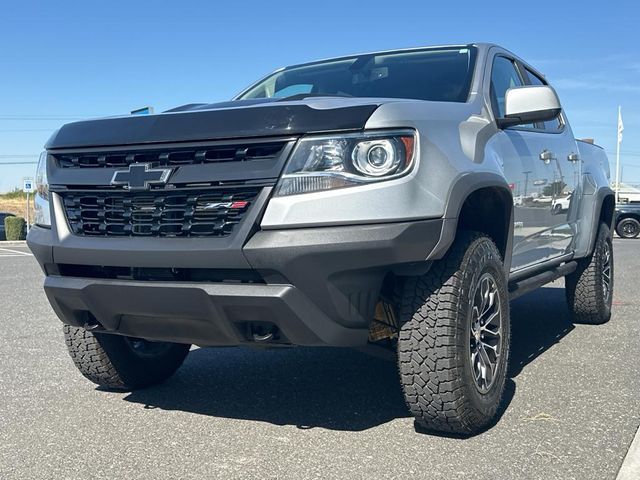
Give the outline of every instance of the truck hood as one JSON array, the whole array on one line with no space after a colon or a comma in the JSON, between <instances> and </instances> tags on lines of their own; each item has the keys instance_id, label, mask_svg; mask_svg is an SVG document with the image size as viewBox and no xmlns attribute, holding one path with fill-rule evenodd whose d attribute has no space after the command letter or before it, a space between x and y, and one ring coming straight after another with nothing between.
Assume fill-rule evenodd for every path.
<instances>
[{"instance_id":1,"label":"truck hood","mask_svg":"<svg viewBox=\"0 0 640 480\"><path fill-rule=\"evenodd\" d=\"M281 101L269 99L234 101L215 104L191 104L156 115L124 116L87 120L66 124L53 134L46 144L47 149L114 146L156 143L293 135L316 132L362 130L370 116L382 103L404 101L393 99L327 97L314 97L299 100Z\"/></svg>"}]
</instances>

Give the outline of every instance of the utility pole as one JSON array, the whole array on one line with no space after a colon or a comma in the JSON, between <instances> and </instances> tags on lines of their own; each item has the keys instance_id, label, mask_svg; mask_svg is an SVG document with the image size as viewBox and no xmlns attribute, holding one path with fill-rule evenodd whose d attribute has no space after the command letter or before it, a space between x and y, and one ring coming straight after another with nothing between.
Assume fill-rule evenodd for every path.
<instances>
[{"instance_id":1,"label":"utility pole","mask_svg":"<svg viewBox=\"0 0 640 480\"><path fill-rule=\"evenodd\" d=\"M524 171L523 173L525 176L525 180L523 197L527 197L528 183L529 174L533 173L531 172L533 171Z\"/></svg>"},{"instance_id":2,"label":"utility pole","mask_svg":"<svg viewBox=\"0 0 640 480\"><path fill-rule=\"evenodd\" d=\"M622 140L622 133L624 129L621 113L621 106L619 106L618 114L617 137L616 160L616 179L615 200L615 204L619 203L619 194L621 178L620 177L620 147Z\"/></svg>"}]
</instances>

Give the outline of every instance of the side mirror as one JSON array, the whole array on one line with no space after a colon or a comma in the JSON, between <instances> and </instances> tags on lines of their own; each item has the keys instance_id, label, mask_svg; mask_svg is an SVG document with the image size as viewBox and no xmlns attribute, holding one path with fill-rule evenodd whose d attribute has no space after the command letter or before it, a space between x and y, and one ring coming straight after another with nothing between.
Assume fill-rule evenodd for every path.
<instances>
[{"instance_id":1,"label":"side mirror","mask_svg":"<svg viewBox=\"0 0 640 480\"><path fill-rule=\"evenodd\" d=\"M506 92L505 103L505 117L497 120L499 128L505 128L511 126L535 123L549 121L558 117L562 111L559 99L554 89L549 86L523 86L511 88Z\"/></svg>"}]
</instances>

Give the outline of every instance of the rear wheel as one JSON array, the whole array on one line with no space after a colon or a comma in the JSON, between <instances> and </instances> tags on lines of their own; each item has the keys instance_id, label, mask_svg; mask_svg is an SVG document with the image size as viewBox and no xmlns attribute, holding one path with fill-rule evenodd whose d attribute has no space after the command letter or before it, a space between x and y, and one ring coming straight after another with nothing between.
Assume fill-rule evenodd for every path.
<instances>
[{"instance_id":1,"label":"rear wheel","mask_svg":"<svg viewBox=\"0 0 640 480\"><path fill-rule=\"evenodd\" d=\"M597 324L604 324L610 319L614 284L614 266L613 251L610 230L606 224L602 223L599 228L593 253L590 257L579 260L577 269L565 278L565 288L567 300L573 319L576 323Z\"/></svg>"},{"instance_id":2,"label":"rear wheel","mask_svg":"<svg viewBox=\"0 0 640 480\"><path fill-rule=\"evenodd\" d=\"M496 415L504 389L509 352L510 323L507 287L500 254L492 239L479 233L461 232L453 247L444 259L434 264L428 273L420 277L412 277L406 281L399 310L402 323L398 344L399 369L406 402L418 424L430 430L472 435L489 426Z\"/></svg>"},{"instance_id":3,"label":"rear wheel","mask_svg":"<svg viewBox=\"0 0 640 480\"><path fill-rule=\"evenodd\" d=\"M634 218L624 218L617 222L616 228L616 232L620 237L625 238L636 238L640 233L640 222Z\"/></svg>"},{"instance_id":4,"label":"rear wheel","mask_svg":"<svg viewBox=\"0 0 640 480\"><path fill-rule=\"evenodd\" d=\"M65 325L64 334L68 350L76 366L84 376L93 382L106 388L122 390L132 390L157 384L167 379L180 367L189 351L190 345L161 342L153 342L137 338L101 333L93 333L81 328Z\"/></svg>"}]
</instances>

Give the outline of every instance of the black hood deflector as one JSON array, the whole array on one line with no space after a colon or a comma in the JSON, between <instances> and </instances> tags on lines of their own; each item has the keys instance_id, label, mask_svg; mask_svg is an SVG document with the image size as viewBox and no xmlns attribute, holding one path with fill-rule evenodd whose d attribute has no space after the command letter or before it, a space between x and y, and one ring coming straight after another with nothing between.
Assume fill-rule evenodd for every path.
<instances>
[{"instance_id":1,"label":"black hood deflector","mask_svg":"<svg viewBox=\"0 0 640 480\"><path fill-rule=\"evenodd\" d=\"M303 103L299 104L289 104L280 105L265 105L205 110L196 110L145 116L132 116L108 118L76 122L65 125L52 135L46 145L46 149L113 146L173 142L295 135L314 132L356 130L363 129L367 121L380 103L355 105L333 108L313 108Z\"/></svg>"}]
</instances>

